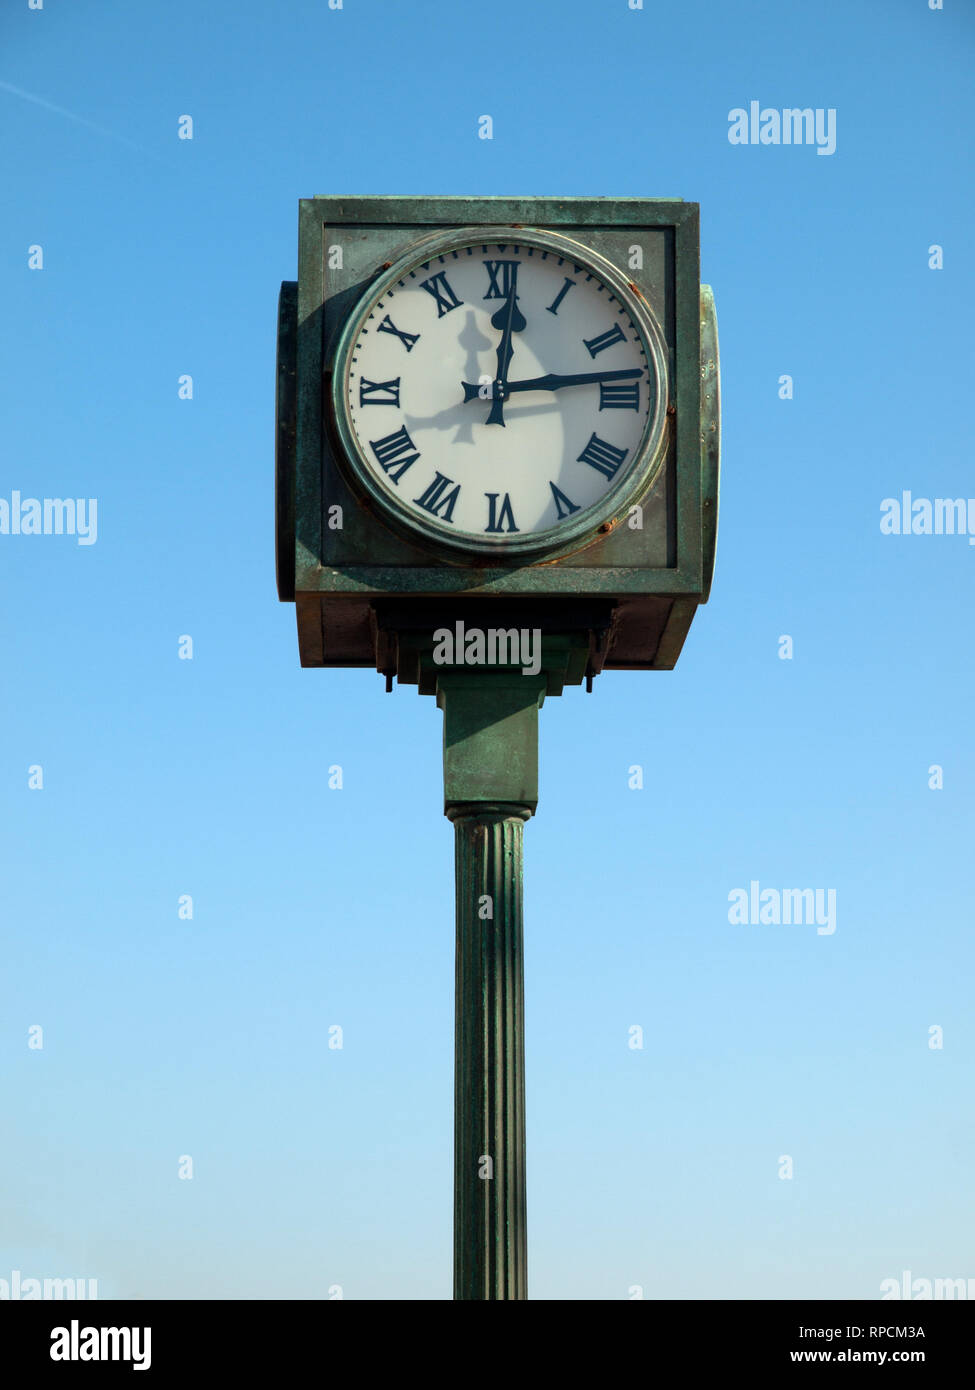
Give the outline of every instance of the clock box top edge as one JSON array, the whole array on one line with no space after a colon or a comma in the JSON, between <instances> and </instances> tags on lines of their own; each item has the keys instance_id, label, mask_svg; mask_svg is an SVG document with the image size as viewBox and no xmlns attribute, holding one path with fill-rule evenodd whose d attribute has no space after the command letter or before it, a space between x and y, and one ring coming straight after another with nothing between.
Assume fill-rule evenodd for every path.
<instances>
[{"instance_id":1,"label":"clock box top edge","mask_svg":"<svg viewBox=\"0 0 975 1390\"><path fill-rule=\"evenodd\" d=\"M299 199L300 213L316 215L333 224L366 222L415 224L500 223L591 223L603 225L672 225L696 218L700 204L677 198L620 198L605 196L568 197L531 195L518 196L396 195L316 195Z\"/></svg>"}]
</instances>

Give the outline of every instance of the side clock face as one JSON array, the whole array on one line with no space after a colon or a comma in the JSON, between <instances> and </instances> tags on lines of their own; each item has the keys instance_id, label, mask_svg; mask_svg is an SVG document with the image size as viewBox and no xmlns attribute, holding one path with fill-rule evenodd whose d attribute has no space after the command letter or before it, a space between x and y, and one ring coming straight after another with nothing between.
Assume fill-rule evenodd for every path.
<instances>
[{"instance_id":1,"label":"side clock face","mask_svg":"<svg viewBox=\"0 0 975 1390\"><path fill-rule=\"evenodd\" d=\"M667 395L667 357L663 336L650 310L613 265L570 239L553 233L511 229L513 240L499 242L497 226L428 236L373 284L341 335L333 377L333 404L338 432L357 480L402 531L454 551L521 554L584 541L650 483L663 458Z\"/></svg>"}]
</instances>

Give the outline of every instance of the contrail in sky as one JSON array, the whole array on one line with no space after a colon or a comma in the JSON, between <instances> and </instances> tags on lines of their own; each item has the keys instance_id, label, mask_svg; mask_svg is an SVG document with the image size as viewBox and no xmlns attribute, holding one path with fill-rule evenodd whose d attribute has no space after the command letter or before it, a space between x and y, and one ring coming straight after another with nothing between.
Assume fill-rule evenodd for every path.
<instances>
[{"instance_id":1,"label":"contrail in sky","mask_svg":"<svg viewBox=\"0 0 975 1390\"><path fill-rule=\"evenodd\" d=\"M0 79L0 89L52 112L63 116L108 138L122 143L153 158L161 157L125 136L101 126L75 113Z\"/></svg>"}]
</instances>

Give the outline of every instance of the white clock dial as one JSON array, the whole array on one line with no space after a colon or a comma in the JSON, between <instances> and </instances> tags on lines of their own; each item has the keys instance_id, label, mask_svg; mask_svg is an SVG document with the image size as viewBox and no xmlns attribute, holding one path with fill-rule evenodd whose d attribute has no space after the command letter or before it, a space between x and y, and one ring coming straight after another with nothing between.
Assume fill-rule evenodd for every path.
<instances>
[{"instance_id":1,"label":"white clock dial","mask_svg":"<svg viewBox=\"0 0 975 1390\"><path fill-rule=\"evenodd\" d=\"M401 523L427 537L461 548L535 549L590 530L642 478L659 450L666 401L665 360L661 337L648 311L609 264L555 234L522 232L520 241L484 240L468 231L395 266L356 316L339 351L335 410L360 476Z\"/></svg>"}]
</instances>

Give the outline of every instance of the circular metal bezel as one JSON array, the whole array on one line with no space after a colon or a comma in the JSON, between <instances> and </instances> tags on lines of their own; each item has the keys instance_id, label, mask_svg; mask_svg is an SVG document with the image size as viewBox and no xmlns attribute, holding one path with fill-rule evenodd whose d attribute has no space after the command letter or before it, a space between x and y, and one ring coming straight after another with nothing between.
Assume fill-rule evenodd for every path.
<instances>
[{"instance_id":1,"label":"circular metal bezel","mask_svg":"<svg viewBox=\"0 0 975 1390\"><path fill-rule=\"evenodd\" d=\"M332 412L338 436L354 482L395 526L412 540L450 552L502 560L586 544L610 518L623 510L628 500L641 494L657 476L666 454L666 415L669 398L668 357L665 339L652 310L619 269L600 254L565 235L540 229L512 228L496 225L458 228L431 234L417 240L368 287L343 329L336 347L332 380ZM544 531L523 536L475 537L462 533L455 540L444 527L428 522L378 484L348 414L350 362L360 334L377 302L413 268L446 253L476 243L493 245L510 234L513 243L556 252L592 271L623 303L642 340L655 399L632 463L602 497L580 513Z\"/></svg>"}]
</instances>

